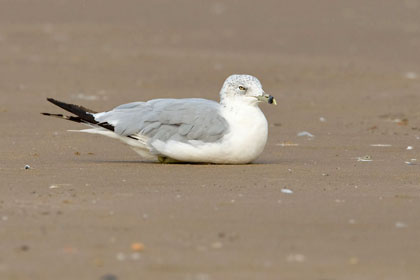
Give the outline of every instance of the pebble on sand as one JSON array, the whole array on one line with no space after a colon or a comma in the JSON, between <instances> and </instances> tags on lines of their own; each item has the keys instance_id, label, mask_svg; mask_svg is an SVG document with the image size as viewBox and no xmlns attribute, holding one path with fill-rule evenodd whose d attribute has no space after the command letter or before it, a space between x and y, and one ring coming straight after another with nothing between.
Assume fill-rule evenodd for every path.
<instances>
[{"instance_id":1,"label":"pebble on sand","mask_svg":"<svg viewBox=\"0 0 420 280\"><path fill-rule=\"evenodd\" d=\"M214 249L221 249L223 247L223 243L222 243L218 241L217 241L213 243L212 242L211 247Z\"/></svg>"},{"instance_id":2,"label":"pebble on sand","mask_svg":"<svg viewBox=\"0 0 420 280\"><path fill-rule=\"evenodd\" d=\"M116 258L118 261L124 261L126 259L126 255L124 253L120 252L121 253L117 253Z\"/></svg>"},{"instance_id":3,"label":"pebble on sand","mask_svg":"<svg viewBox=\"0 0 420 280\"><path fill-rule=\"evenodd\" d=\"M135 252L131 254L131 259L134 260L139 260L141 258L141 254L139 252Z\"/></svg>"},{"instance_id":4,"label":"pebble on sand","mask_svg":"<svg viewBox=\"0 0 420 280\"><path fill-rule=\"evenodd\" d=\"M282 188L281 191L283 193L287 194L291 194L294 192L291 190L286 188Z\"/></svg>"},{"instance_id":5,"label":"pebble on sand","mask_svg":"<svg viewBox=\"0 0 420 280\"><path fill-rule=\"evenodd\" d=\"M408 79L413 80L417 79L418 77L417 73L413 72L407 72L403 74L404 78Z\"/></svg>"},{"instance_id":6,"label":"pebble on sand","mask_svg":"<svg viewBox=\"0 0 420 280\"><path fill-rule=\"evenodd\" d=\"M118 278L118 277L112 274L107 274L103 275L100 279L101 280L117 280Z\"/></svg>"},{"instance_id":7,"label":"pebble on sand","mask_svg":"<svg viewBox=\"0 0 420 280\"><path fill-rule=\"evenodd\" d=\"M349 264L354 265L358 264L359 263L359 259L356 257L351 257L349 260Z\"/></svg>"},{"instance_id":8,"label":"pebble on sand","mask_svg":"<svg viewBox=\"0 0 420 280\"><path fill-rule=\"evenodd\" d=\"M356 220L354 219L349 219L348 222L350 224L356 224Z\"/></svg>"},{"instance_id":9,"label":"pebble on sand","mask_svg":"<svg viewBox=\"0 0 420 280\"><path fill-rule=\"evenodd\" d=\"M299 144L291 142L284 142L280 143L277 143L276 146L288 147L292 147L299 146Z\"/></svg>"},{"instance_id":10,"label":"pebble on sand","mask_svg":"<svg viewBox=\"0 0 420 280\"><path fill-rule=\"evenodd\" d=\"M20 250L23 251L28 251L29 250L29 246L27 245L22 245L21 247L20 245Z\"/></svg>"},{"instance_id":11,"label":"pebble on sand","mask_svg":"<svg viewBox=\"0 0 420 280\"><path fill-rule=\"evenodd\" d=\"M358 157L357 160L358 161L364 162L368 162L373 161L371 156L370 155L366 155L362 157Z\"/></svg>"},{"instance_id":12,"label":"pebble on sand","mask_svg":"<svg viewBox=\"0 0 420 280\"><path fill-rule=\"evenodd\" d=\"M29 165L25 165L24 168L26 170L30 169L32 167Z\"/></svg>"},{"instance_id":13,"label":"pebble on sand","mask_svg":"<svg viewBox=\"0 0 420 280\"><path fill-rule=\"evenodd\" d=\"M408 165L416 165L416 159L411 159L410 161L406 161L404 162Z\"/></svg>"},{"instance_id":14,"label":"pebble on sand","mask_svg":"<svg viewBox=\"0 0 420 280\"><path fill-rule=\"evenodd\" d=\"M286 260L289 262L300 262L300 263L305 261L306 259L306 257L302 254L291 254L287 256Z\"/></svg>"},{"instance_id":15,"label":"pebble on sand","mask_svg":"<svg viewBox=\"0 0 420 280\"><path fill-rule=\"evenodd\" d=\"M63 250L64 253L69 254L73 254L77 252L77 249L73 247L71 247L67 246L69 247L64 247Z\"/></svg>"},{"instance_id":16,"label":"pebble on sand","mask_svg":"<svg viewBox=\"0 0 420 280\"><path fill-rule=\"evenodd\" d=\"M131 250L136 252L140 252L144 250L145 248L144 244L139 242L134 242L136 243L132 243L131 246Z\"/></svg>"},{"instance_id":17,"label":"pebble on sand","mask_svg":"<svg viewBox=\"0 0 420 280\"><path fill-rule=\"evenodd\" d=\"M399 221L395 223L395 227L398 228L406 228L407 226L407 224L403 222L399 222Z\"/></svg>"},{"instance_id":18,"label":"pebble on sand","mask_svg":"<svg viewBox=\"0 0 420 280\"><path fill-rule=\"evenodd\" d=\"M389 144L372 144L369 146L376 147L390 147L393 145Z\"/></svg>"},{"instance_id":19,"label":"pebble on sand","mask_svg":"<svg viewBox=\"0 0 420 280\"><path fill-rule=\"evenodd\" d=\"M302 131L298 133L297 134L298 137L305 136L310 137L308 138L313 138L314 136L314 135L307 131Z\"/></svg>"}]
</instances>

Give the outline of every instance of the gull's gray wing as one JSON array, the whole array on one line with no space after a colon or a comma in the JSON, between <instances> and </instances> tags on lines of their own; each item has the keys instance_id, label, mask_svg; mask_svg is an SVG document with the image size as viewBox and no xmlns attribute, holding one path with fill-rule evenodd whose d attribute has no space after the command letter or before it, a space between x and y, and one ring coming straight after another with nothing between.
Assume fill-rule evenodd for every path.
<instances>
[{"instance_id":1,"label":"gull's gray wing","mask_svg":"<svg viewBox=\"0 0 420 280\"><path fill-rule=\"evenodd\" d=\"M228 125L226 121L219 113L219 103L208 100L191 98L193 99L156 99L146 102L137 102L121 105L108 112L94 114L95 120L101 123L107 123L114 126L114 132L123 136L133 136L140 134L149 137L150 141L159 140L164 142L171 140L186 142L189 140L199 140L205 142L215 142L222 138L228 129Z\"/></svg>"}]
</instances>

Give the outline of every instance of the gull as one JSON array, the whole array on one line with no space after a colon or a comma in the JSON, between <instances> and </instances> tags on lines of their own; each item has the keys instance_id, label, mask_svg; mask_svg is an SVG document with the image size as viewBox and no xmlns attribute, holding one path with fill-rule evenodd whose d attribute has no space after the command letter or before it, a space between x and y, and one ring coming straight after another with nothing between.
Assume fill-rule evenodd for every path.
<instances>
[{"instance_id":1,"label":"gull","mask_svg":"<svg viewBox=\"0 0 420 280\"><path fill-rule=\"evenodd\" d=\"M155 99L144 102L135 102L121 105L109 111L101 112L96 112L81 106L66 103L47 97L48 101L75 115L68 116L60 114L42 113L44 115L61 118L90 126L90 128L77 131L89 133L99 134L120 140L129 146L145 160L158 161L162 163L188 162L193 163L244 164L254 161L262 152L266 144L268 135L268 122L257 104L264 102L276 105L276 100L270 95L265 93L260 82L256 77L249 75L234 75L227 77L220 91L220 102L197 98L175 99Z\"/></svg>"}]
</instances>

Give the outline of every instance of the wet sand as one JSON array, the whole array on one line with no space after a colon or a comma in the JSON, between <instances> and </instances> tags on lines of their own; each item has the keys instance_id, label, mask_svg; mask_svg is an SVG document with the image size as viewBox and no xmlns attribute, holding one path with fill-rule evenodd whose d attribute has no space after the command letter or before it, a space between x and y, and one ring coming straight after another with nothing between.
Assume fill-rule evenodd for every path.
<instances>
[{"instance_id":1,"label":"wet sand","mask_svg":"<svg viewBox=\"0 0 420 280\"><path fill-rule=\"evenodd\" d=\"M1 194L0 203L0 279L132 279L174 279L197 280L232 279L420 279L420 274L420 63L420 1L304 1L265 1L257 5L254 1L152 1L145 3L134 1L49 1L1 1L0 6L0 153ZM104 137L66 132L84 126L42 116L40 112L62 112L44 100L50 97L98 110L106 110L123 103L161 97L199 97L217 100L219 90L225 78L232 73L245 73L258 76L266 91L277 97L278 106L261 105L269 123L269 138L265 151L254 164L233 166L219 165L164 165L144 162L125 145ZM132 251L131 244L141 242L146 248L140 252ZM315 137L296 136L305 130Z\"/></svg>"}]
</instances>

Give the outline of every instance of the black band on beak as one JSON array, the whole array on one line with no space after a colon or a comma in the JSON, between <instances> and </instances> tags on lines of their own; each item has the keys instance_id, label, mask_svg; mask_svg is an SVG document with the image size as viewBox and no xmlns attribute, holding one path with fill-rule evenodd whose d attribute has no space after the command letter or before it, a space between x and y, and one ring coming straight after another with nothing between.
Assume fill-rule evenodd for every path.
<instances>
[{"instance_id":1,"label":"black band on beak","mask_svg":"<svg viewBox=\"0 0 420 280\"><path fill-rule=\"evenodd\" d=\"M274 99L274 97L270 95L268 98L268 104L272 104Z\"/></svg>"}]
</instances>

